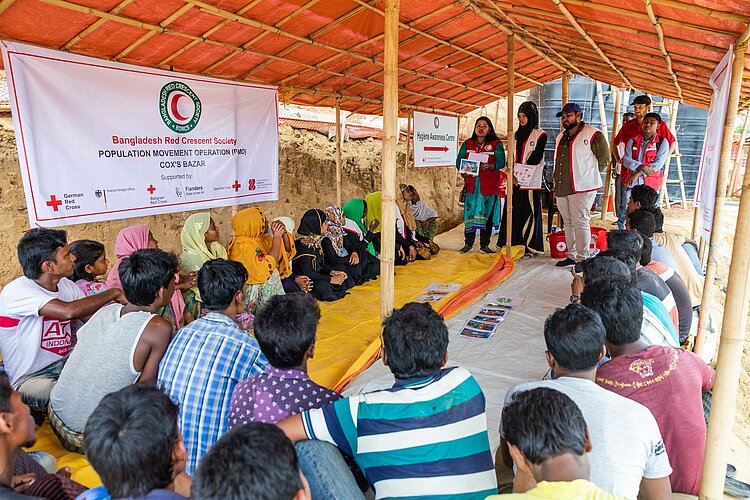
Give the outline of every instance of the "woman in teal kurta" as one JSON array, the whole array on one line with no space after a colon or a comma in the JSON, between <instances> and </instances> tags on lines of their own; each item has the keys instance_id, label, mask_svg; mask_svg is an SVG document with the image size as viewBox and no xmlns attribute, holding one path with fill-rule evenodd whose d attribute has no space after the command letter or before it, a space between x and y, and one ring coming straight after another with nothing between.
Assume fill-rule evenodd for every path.
<instances>
[{"instance_id":1,"label":"woman in teal kurta","mask_svg":"<svg viewBox=\"0 0 750 500\"><path fill-rule=\"evenodd\" d=\"M476 120L473 134L460 148L456 162L456 167L460 168L461 159L468 159L470 153L482 153L488 155L488 162L481 162L478 176L462 174L465 183L466 195L464 205L465 245L459 252L465 253L471 250L475 241L477 231L480 230L480 250L486 253L495 253L489 246L493 229L498 230L500 223L500 196L501 183L505 182L505 176L502 170L505 166L505 154L503 146L496 134L489 118L482 116Z\"/></svg>"}]
</instances>

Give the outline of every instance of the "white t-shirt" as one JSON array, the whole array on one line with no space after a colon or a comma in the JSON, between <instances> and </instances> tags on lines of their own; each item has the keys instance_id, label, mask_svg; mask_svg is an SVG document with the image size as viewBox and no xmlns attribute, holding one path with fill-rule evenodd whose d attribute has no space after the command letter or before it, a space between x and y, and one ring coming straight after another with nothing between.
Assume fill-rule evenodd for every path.
<instances>
[{"instance_id":1,"label":"white t-shirt","mask_svg":"<svg viewBox=\"0 0 750 500\"><path fill-rule=\"evenodd\" d=\"M596 385L593 381L572 377L562 377L555 380L546 380L520 384L510 389L506 395L504 406L508 405L513 394L540 387L555 389L569 396L580 409L586 421L593 449L589 455L590 467L590 481L605 491L629 498L637 498L642 478L655 479L671 476L672 471L658 425L650 411L643 405Z\"/></svg>"},{"instance_id":2,"label":"white t-shirt","mask_svg":"<svg viewBox=\"0 0 750 500\"><path fill-rule=\"evenodd\" d=\"M69 302L84 298L83 292L71 281L66 278L59 280L57 293L48 291L29 278L19 277L7 285L0 293L0 352L12 386L16 387L23 377L38 371L67 356L72 349L72 322L39 316L39 310L53 299Z\"/></svg>"}]
</instances>

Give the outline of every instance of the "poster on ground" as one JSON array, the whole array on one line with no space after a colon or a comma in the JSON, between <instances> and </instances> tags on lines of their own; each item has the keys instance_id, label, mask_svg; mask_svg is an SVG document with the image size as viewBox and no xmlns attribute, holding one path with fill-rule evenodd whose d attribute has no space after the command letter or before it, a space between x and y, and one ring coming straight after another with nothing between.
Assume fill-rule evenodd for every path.
<instances>
[{"instance_id":1,"label":"poster on ground","mask_svg":"<svg viewBox=\"0 0 750 500\"><path fill-rule=\"evenodd\" d=\"M709 82L713 90L713 94L709 110L700 166L696 184L695 203L701 213L701 236L706 243L710 241L714 212L717 181L724 127L733 62L733 46L730 46L727 53L720 62L710 78Z\"/></svg>"},{"instance_id":2,"label":"poster on ground","mask_svg":"<svg viewBox=\"0 0 750 500\"><path fill-rule=\"evenodd\" d=\"M276 88L158 70L95 59L16 43L1 42L30 224L47 227L201 209L278 199L278 97Z\"/></svg>"},{"instance_id":3,"label":"poster on ground","mask_svg":"<svg viewBox=\"0 0 750 500\"><path fill-rule=\"evenodd\" d=\"M413 120L414 124L414 161L415 167L455 167L458 148L457 142L458 134L458 117L420 112L415 111Z\"/></svg>"}]
</instances>

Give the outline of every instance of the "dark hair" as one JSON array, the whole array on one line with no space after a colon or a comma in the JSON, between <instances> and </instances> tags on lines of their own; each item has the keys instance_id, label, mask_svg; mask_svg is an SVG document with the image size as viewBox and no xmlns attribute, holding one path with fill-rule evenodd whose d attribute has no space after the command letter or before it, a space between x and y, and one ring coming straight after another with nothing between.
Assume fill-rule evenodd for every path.
<instances>
[{"instance_id":1,"label":"dark hair","mask_svg":"<svg viewBox=\"0 0 750 500\"><path fill-rule=\"evenodd\" d=\"M640 291L634 286L624 280L619 279L597 280L585 287L581 297L582 304L596 311L599 315L605 327L607 341L615 345L623 345L639 341L643 314L643 301Z\"/></svg>"},{"instance_id":2,"label":"dark hair","mask_svg":"<svg viewBox=\"0 0 750 500\"><path fill-rule=\"evenodd\" d=\"M609 272L604 270L600 271L597 267L592 270L592 273L596 273L602 275L599 277L618 277L628 282L634 286L637 286L637 270L636 270L638 261L630 255L609 249L599 253L595 258L613 258L624 264L630 274L626 275L622 273L622 268L618 268L616 274L612 272L615 268L610 268ZM589 279L589 282L595 281L598 277L594 279ZM586 283L586 278L584 275L584 283Z\"/></svg>"},{"instance_id":3,"label":"dark hair","mask_svg":"<svg viewBox=\"0 0 750 500\"><path fill-rule=\"evenodd\" d=\"M662 122L662 118L661 117L658 113L654 112L650 112L645 115L644 116L643 120L645 120L647 118L653 118L658 122L656 123L660 123Z\"/></svg>"},{"instance_id":4,"label":"dark hair","mask_svg":"<svg viewBox=\"0 0 750 500\"><path fill-rule=\"evenodd\" d=\"M126 387L103 398L89 418L84 429L84 445L86 457L99 475L111 498L142 497L153 490L167 487L172 481L173 466L172 457L173 449L180 436L178 428L178 408L164 392L151 383L137 383Z\"/></svg>"},{"instance_id":5,"label":"dark hair","mask_svg":"<svg viewBox=\"0 0 750 500\"><path fill-rule=\"evenodd\" d=\"M601 279L608 279L617 278L631 281L635 273L634 266L632 272L628 265L616 257L608 255L612 252L608 250L607 253L603 252L596 256L587 260L582 263L584 282L584 287L588 286L588 284Z\"/></svg>"},{"instance_id":6,"label":"dark hair","mask_svg":"<svg viewBox=\"0 0 750 500\"><path fill-rule=\"evenodd\" d=\"M168 288L175 275L179 270L179 263L176 255L157 249L141 249L122 259L118 267L118 272L124 293L129 303L140 306L149 306L156 300L159 290L163 288Z\"/></svg>"},{"instance_id":7,"label":"dark hair","mask_svg":"<svg viewBox=\"0 0 750 500\"><path fill-rule=\"evenodd\" d=\"M230 306L235 295L238 291L243 290L248 279L248 271L240 262L222 259L213 259L204 263L198 273L197 282L203 305L209 310L223 310Z\"/></svg>"},{"instance_id":8,"label":"dark hair","mask_svg":"<svg viewBox=\"0 0 750 500\"><path fill-rule=\"evenodd\" d=\"M631 198L635 204L635 202L640 203L641 207L652 207L656 205L658 198L658 192L653 188L644 184L634 186L631 191Z\"/></svg>"},{"instance_id":9,"label":"dark hair","mask_svg":"<svg viewBox=\"0 0 750 500\"><path fill-rule=\"evenodd\" d=\"M623 121L628 121L626 117L635 118L635 113L631 112L627 112L623 114Z\"/></svg>"},{"instance_id":10,"label":"dark hair","mask_svg":"<svg viewBox=\"0 0 750 500\"><path fill-rule=\"evenodd\" d=\"M497 140L499 139L495 131L494 126L492 122L488 117L484 116L480 116L480 117L476 119L475 124L472 130L472 134L470 138L472 140L477 140L476 130L476 126L479 121L482 120L488 124L489 130L485 138L486 141Z\"/></svg>"},{"instance_id":11,"label":"dark hair","mask_svg":"<svg viewBox=\"0 0 750 500\"><path fill-rule=\"evenodd\" d=\"M578 304L570 304L563 309L559 309L547 318L544 325L544 333L547 349L561 367L573 371L585 371L595 368L599 360L605 336L605 328L597 313L585 306Z\"/></svg>"},{"instance_id":12,"label":"dark hair","mask_svg":"<svg viewBox=\"0 0 750 500\"><path fill-rule=\"evenodd\" d=\"M317 302L308 294L298 293L279 295L270 298L257 313L254 320L255 336L263 352L271 365L279 369L285 370L298 367L303 361L305 353L313 344L315 340L317 326L320 319L320 310Z\"/></svg>"},{"instance_id":13,"label":"dark hair","mask_svg":"<svg viewBox=\"0 0 750 500\"><path fill-rule=\"evenodd\" d=\"M43 228L34 228L25 233L20 240L17 246L17 250L18 258L22 268L24 276L30 279L36 279L40 277L42 273L42 266L44 262L51 261L56 262L56 253L59 248L64 247L67 243L67 236L66 231Z\"/></svg>"},{"instance_id":14,"label":"dark hair","mask_svg":"<svg viewBox=\"0 0 750 500\"><path fill-rule=\"evenodd\" d=\"M101 257L105 250L105 246L99 242L91 240L78 240L70 243L70 251L76 258L74 266L74 271L71 280L75 281L82 280L93 281L97 278L85 270L86 266L95 264L97 260Z\"/></svg>"},{"instance_id":15,"label":"dark hair","mask_svg":"<svg viewBox=\"0 0 750 500\"><path fill-rule=\"evenodd\" d=\"M10 383L7 373L3 371L4 372L0 372L0 412L12 412L12 407L11 398L14 390Z\"/></svg>"},{"instance_id":16,"label":"dark hair","mask_svg":"<svg viewBox=\"0 0 750 500\"><path fill-rule=\"evenodd\" d=\"M203 458L196 473L192 489L192 497L203 500L282 500L292 499L303 486L297 457L294 446L281 429L274 425L260 422L252 422L235 428L219 439Z\"/></svg>"},{"instance_id":17,"label":"dark hair","mask_svg":"<svg viewBox=\"0 0 750 500\"><path fill-rule=\"evenodd\" d=\"M504 436L507 442L517 447L531 463L538 465L551 458L567 454L582 456L586 453L587 444L586 423L581 411L571 398L559 391L549 388L541 387L514 394L509 405L503 409L501 423Z\"/></svg>"},{"instance_id":18,"label":"dark hair","mask_svg":"<svg viewBox=\"0 0 750 500\"><path fill-rule=\"evenodd\" d=\"M626 230L613 230L608 232L607 237L607 245L608 249L618 253L622 253L629 256L637 262L640 260L641 249L643 244L643 238L639 233Z\"/></svg>"},{"instance_id":19,"label":"dark hair","mask_svg":"<svg viewBox=\"0 0 750 500\"><path fill-rule=\"evenodd\" d=\"M396 378L401 379L432 376L439 372L443 365L448 344L448 330L442 317L427 304L411 302L405 305L400 309L395 310L384 322L383 335L383 342L389 368Z\"/></svg>"},{"instance_id":20,"label":"dark hair","mask_svg":"<svg viewBox=\"0 0 750 500\"><path fill-rule=\"evenodd\" d=\"M654 215L647 210L643 209L638 209L628 215L628 220L631 230L635 230L645 238L643 239L650 238L654 235L656 225Z\"/></svg>"},{"instance_id":21,"label":"dark hair","mask_svg":"<svg viewBox=\"0 0 750 500\"><path fill-rule=\"evenodd\" d=\"M640 260L639 262L641 266L647 266L651 262L652 258L652 254L653 244L650 238L644 238L642 250Z\"/></svg>"}]
</instances>

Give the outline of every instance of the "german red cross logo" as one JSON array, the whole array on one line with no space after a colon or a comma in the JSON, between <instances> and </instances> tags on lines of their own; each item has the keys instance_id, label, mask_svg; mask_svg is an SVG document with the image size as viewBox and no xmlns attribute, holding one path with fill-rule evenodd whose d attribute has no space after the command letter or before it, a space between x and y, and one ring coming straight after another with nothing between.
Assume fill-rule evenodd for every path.
<instances>
[{"instance_id":1,"label":"german red cross logo","mask_svg":"<svg viewBox=\"0 0 750 500\"><path fill-rule=\"evenodd\" d=\"M52 208L55 213L59 210L59 206L62 204L62 200L58 200L54 194L50 196L50 198L46 203L47 206Z\"/></svg>"}]
</instances>

